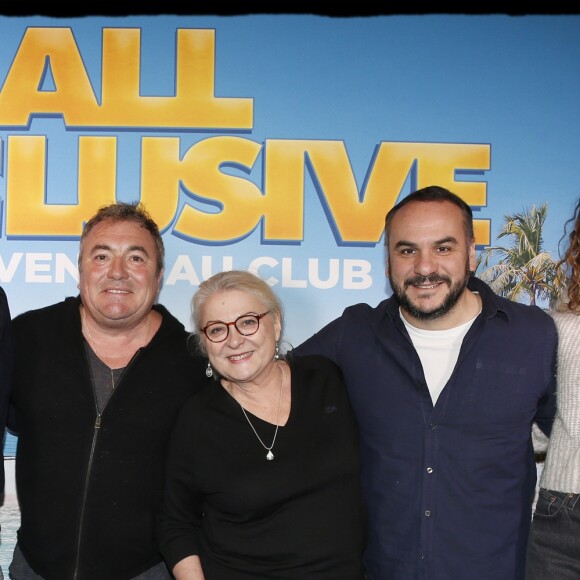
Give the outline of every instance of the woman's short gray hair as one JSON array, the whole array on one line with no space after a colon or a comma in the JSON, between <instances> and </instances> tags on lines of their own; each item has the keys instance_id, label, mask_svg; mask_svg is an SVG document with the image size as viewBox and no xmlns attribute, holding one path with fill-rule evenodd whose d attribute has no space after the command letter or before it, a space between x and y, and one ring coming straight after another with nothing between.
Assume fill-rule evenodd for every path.
<instances>
[{"instance_id":1,"label":"woman's short gray hair","mask_svg":"<svg viewBox=\"0 0 580 580\"><path fill-rule=\"evenodd\" d=\"M206 301L218 293L235 290L245 292L257 298L274 317L278 315L281 326L281 333L283 326L283 307L281 302L269 285L258 276L248 271L236 270L231 270L214 275L200 284L192 299L192 312L198 346L204 355L205 348L200 336L202 323L202 311Z\"/></svg>"}]
</instances>

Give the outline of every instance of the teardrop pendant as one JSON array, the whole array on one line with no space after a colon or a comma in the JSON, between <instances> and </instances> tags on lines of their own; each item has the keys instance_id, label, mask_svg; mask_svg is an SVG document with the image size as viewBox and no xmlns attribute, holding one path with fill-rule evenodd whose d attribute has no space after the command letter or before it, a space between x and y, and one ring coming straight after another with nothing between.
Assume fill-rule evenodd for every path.
<instances>
[{"instance_id":1,"label":"teardrop pendant","mask_svg":"<svg viewBox=\"0 0 580 580\"><path fill-rule=\"evenodd\" d=\"M276 426L271 445L267 447L257 432L249 418L242 404L238 401L237 401L247 422L260 443L268 452L265 458L269 461L272 461L275 457L272 451L276 440L280 424L280 413L282 405L282 396L285 379L284 365L279 366L281 374L280 389L276 422ZM231 393L233 398L237 400L233 394Z\"/></svg>"}]
</instances>

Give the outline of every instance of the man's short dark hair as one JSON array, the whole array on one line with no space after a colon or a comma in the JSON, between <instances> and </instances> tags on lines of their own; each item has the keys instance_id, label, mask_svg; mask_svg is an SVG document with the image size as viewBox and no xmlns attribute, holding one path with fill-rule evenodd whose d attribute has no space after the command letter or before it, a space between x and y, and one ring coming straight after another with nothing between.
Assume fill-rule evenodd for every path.
<instances>
[{"instance_id":1,"label":"man's short dark hair","mask_svg":"<svg viewBox=\"0 0 580 580\"><path fill-rule=\"evenodd\" d=\"M90 218L83 229L80 241L80 248L78 262L78 266L80 271L84 242L87 236L94 227L100 223L107 221L114 223L119 222L132 222L137 224L147 230L151 235L155 243L157 252L157 273L159 274L164 266L164 259L165 253L164 244L158 226L145 209L141 203L131 203L117 202L100 208L94 216Z\"/></svg>"},{"instance_id":2,"label":"man's short dark hair","mask_svg":"<svg viewBox=\"0 0 580 580\"><path fill-rule=\"evenodd\" d=\"M387 214L385 220L385 238L384 243L388 248L388 236L394 215L403 207L411 202L442 202L447 201L457 206L463 212L466 237L469 244L474 239L473 218L472 208L462 199L457 195L442 187L433 185L415 191L411 193L394 206Z\"/></svg>"}]
</instances>

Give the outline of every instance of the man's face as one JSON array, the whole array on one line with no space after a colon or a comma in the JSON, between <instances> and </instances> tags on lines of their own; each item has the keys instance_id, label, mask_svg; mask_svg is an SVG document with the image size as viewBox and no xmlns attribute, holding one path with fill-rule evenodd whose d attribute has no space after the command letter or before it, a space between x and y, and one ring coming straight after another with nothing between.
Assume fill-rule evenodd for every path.
<instances>
[{"instance_id":1,"label":"man's face","mask_svg":"<svg viewBox=\"0 0 580 580\"><path fill-rule=\"evenodd\" d=\"M83 304L88 315L100 326L110 328L128 328L142 321L148 314L158 295L163 272L157 272L157 256L155 243L150 233L136 223L131 221L119 222L104 221L96 225L85 238L81 249L82 253L79 266L79 288Z\"/></svg>"},{"instance_id":2,"label":"man's face","mask_svg":"<svg viewBox=\"0 0 580 580\"><path fill-rule=\"evenodd\" d=\"M463 214L459 208L450 202L411 202L401 208L392 219L388 240L388 264L387 273L394 293L404 313L410 321L420 327L422 321L431 321L444 318L460 306L471 272L475 269L475 242L467 240Z\"/></svg>"}]
</instances>

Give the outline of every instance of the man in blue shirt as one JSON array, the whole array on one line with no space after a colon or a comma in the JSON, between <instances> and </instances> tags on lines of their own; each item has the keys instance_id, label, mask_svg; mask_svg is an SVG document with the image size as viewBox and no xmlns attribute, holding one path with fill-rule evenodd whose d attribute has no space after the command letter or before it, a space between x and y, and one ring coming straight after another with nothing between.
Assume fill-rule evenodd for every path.
<instances>
[{"instance_id":1,"label":"man in blue shirt","mask_svg":"<svg viewBox=\"0 0 580 580\"><path fill-rule=\"evenodd\" d=\"M385 236L388 252L387 272L394 295L374 308L362 303L353 306L295 350L297 354L319 353L328 356L342 367L360 428L363 469L362 478L369 510L369 542L364 560L370 580L518 580L524 577L525 551L537 476L530 432L535 421L548 435L555 411L555 366L557 335L552 319L538 307L519 304L495 295L487 285L472 275L475 268L475 244L471 208L460 198L442 187L430 186L408 195L387 214Z\"/></svg>"}]
</instances>

